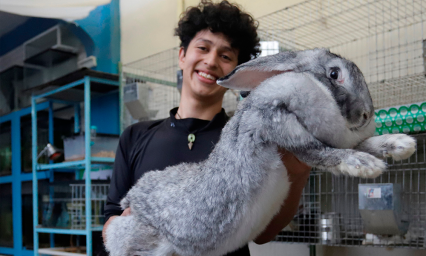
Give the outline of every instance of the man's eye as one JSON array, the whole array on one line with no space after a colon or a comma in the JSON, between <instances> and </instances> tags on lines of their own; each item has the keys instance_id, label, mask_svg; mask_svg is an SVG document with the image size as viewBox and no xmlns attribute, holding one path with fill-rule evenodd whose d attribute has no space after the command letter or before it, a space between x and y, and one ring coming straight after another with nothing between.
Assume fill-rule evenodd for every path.
<instances>
[{"instance_id":1,"label":"man's eye","mask_svg":"<svg viewBox=\"0 0 426 256\"><path fill-rule=\"evenodd\" d=\"M223 58L227 60L231 60L231 58L230 57L226 55L222 55Z\"/></svg>"},{"instance_id":2,"label":"man's eye","mask_svg":"<svg viewBox=\"0 0 426 256\"><path fill-rule=\"evenodd\" d=\"M205 51L206 49L206 47L198 47L200 50Z\"/></svg>"}]
</instances>

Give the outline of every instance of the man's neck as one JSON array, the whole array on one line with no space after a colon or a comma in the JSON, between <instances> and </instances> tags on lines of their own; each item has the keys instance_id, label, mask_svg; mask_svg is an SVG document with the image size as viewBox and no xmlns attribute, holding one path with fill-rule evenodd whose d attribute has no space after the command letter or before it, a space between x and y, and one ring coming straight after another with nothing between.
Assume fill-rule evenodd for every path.
<instances>
[{"instance_id":1,"label":"man's neck","mask_svg":"<svg viewBox=\"0 0 426 256\"><path fill-rule=\"evenodd\" d=\"M179 116L175 118L195 118L205 120L212 120L216 114L220 112L222 108L222 101L218 102L211 103L198 101L194 99L188 99L181 98L178 111Z\"/></svg>"}]
</instances>

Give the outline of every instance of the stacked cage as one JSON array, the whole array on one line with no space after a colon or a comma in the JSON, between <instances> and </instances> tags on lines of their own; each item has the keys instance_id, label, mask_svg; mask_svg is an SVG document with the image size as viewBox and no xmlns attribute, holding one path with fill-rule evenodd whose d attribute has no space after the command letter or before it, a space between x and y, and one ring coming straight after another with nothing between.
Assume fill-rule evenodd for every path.
<instances>
[{"instance_id":1,"label":"stacked cage","mask_svg":"<svg viewBox=\"0 0 426 256\"><path fill-rule=\"evenodd\" d=\"M376 111L376 135L401 132L413 134L417 140L417 151L410 159L402 161L388 160L388 172L375 179L365 179L342 176L334 176L327 172L313 170L301 198L299 209L292 222L276 237L276 241L343 246L387 246L426 249L426 162L425 139L426 93L425 63L426 55L426 3L422 0L356 0L352 1L330 0L310 0L259 18L259 34L262 41L262 56L274 54L280 51L300 50L323 47L355 62L363 73L369 87ZM180 95L177 89L178 79L178 48L174 48L126 65L122 68L122 80L125 85L137 83L144 92L142 107L149 110L144 118L134 119L127 110L122 124L129 125L140 120L154 120L168 117L168 111L179 104ZM366 220L360 213L360 186L389 186L399 187L397 200L401 205L398 215L406 228L397 234L379 234L369 231ZM238 93L230 90L226 93L223 106L231 116L237 107Z\"/></svg>"},{"instance_id":2,"label":"stacked cage","mask_svg":"<svg viewBox=\"0 0 426 256\"><path fill-rule=\"evenodd\" d=\"M276 42L279 46L280 51L293 50L300 50L323 47L355 62L364 74L374 103L376 115L376 135L391 133L416 133L417 151L410 159L403 161L393 161L388 159L388 172L375 179L365 179L342 176L334 176L329 173L314 170L304 191L300 205L300 210L291 224L282 231L276 240L286 242L319 243L340 246L388 246L418 248L426 248L425 240L426 232L426 168L425 135L419 134L425 131L426 97L425 58L426 2L419 0L404 1L378 0L339 1L334 0L311 0L273 13L258 19L260 23L259 29L262 40ZM369 225L376 225L361 215L363 193L360 188L379 188L383 190L385 186L399 187L398 199L392 205L401 204L400 214L401 222L408 227L398 233L393 232L376 234L369 229ZM379 216L384 211L376 211Z\"/></svg>"},{"instance_id":3,"label":"stacked cage","mask_svg":"<svg viewBox=\"0 0 426 256\"><path fill-rule=\"evenodd\" d=\"M68 208L68 213L69 211L71 229L86 229L85 198L85 183L81 184L70 184L71 190L71 202ZM92 218L91 223L92 227L101 227L105 222L105 217L103 213L106 202L109 186L109 184L92 184L91 189L91 200Z\"/></svg>"},{"instance_id":4,"label":"stacked cage","mask_svg":"<svg viewBox=\"0 0 426 256\"><path fill-rule=\"evenodd\" d=\"M390 0L357 0L353 1L323 0L313 0L304 2L259 18L259 32L262 40L279 42L280 51L291 50L300 50L323 47L355 62L363 73L369 86L375 107L377 109L424 101L426 97L424 67L426 3L420 0L407 1L403 0L394 1Z\"/></svg>"}]
</instances>

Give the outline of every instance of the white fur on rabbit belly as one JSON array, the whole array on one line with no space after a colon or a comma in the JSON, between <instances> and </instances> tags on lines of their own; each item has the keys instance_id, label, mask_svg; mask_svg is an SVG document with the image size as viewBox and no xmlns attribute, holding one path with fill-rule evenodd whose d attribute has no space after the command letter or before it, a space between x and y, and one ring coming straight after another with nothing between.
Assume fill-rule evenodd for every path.
<instances>
[{"instance_id":1,"label":"white fur on rabbit belly","mask_svg":"<svg viewBox=\"0 0 426 256\"><path fill-rule=\"evenodd\" d=\"M233 251L245 245L250 241L256 238L266 227L270 221L279 211L284 200L287 196L291 184L288 179L287 171L281 160L280 155L278 154L275 146L271 146L270 150L275 152L270 165L269 170L266 170L267 176L260 185L261 188L254 199L246 201L240 212L242 217L238 219L237 227L228 237L217 244L216 248L203 254L203 256L221 256ZM132 234L136 235L138 232L133 229L138 229L135 222L129 224L125 219L133 219L132 215L125 217L117 217L110 225L107 229L107 246L112 256L119 256L128 247L129 240L136 241ZM148 255L152 256L175 255L180 255L174 249L176 248L165 239L160 239L156 242L153 241L152 245L158 243L155 249L151 246L144 247L150 251L136 251L131 255ZM119 229L123 231L120 235L116 233ZM113 239L109 244L108 239ZM150 236L144 236L149 239ZM115 246L119 246L116 248L111 248ZM122 227L127 226L127 228Z\"/></svg>"},{"instance_id":2,"label":"white fur on rabbit belly","mask_svg":"<svg viewBox=\"0 0 426 256\"><path fill-rule=\"evenodd\" d=\"M288 194L291 183L289 181L287 171L278 154L275 163L271 163L271 168L268 172L268 177L262 185L262 190L253 201L246 206L246 210L243 212L244 216L240 223L239 228L230 239L226 240L223 245L217 245L217 250L205 256L220 256L232 251L229 249L234 249L236 245L244 246L250 241L254 240L266 227L271 220L278 212Z\"/></svg>"}]
</instances>

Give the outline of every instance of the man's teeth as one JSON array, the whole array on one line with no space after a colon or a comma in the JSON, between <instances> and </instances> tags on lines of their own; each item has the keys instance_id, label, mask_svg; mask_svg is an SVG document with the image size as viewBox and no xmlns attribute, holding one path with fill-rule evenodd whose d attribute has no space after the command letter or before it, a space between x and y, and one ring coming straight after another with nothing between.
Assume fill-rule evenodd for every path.
<instances>
[{"instance_id":1,"label":"man's teeth","mask_svg":"<svg viewBox=\"0 0 426 256\"><path fill-rule=\"evenodd\" d=\"M199 71L198 74L203 77L214 81L217 79L215 77L209 74L207 74L203 72Z\"/></svg>"}]
</instances>

